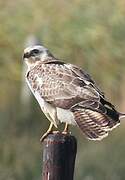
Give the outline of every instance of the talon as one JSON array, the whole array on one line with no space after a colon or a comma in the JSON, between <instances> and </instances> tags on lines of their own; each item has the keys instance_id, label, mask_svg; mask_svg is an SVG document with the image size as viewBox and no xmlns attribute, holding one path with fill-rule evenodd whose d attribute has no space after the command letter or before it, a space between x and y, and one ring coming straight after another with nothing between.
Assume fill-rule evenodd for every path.
<instances>
[{"instance_id":1,"label":"talon","mask_svg":"<svg viewBox=\"0 0 125 180\"><path fill-rule=\"evenodd\" d=\"M41 138L40 137L40 142L43 142L46 137L53 132L46 132L46 134L45 132Z\"/></svg>"},{"instance_id":2,"label":"talon","mask_svg":"<svg viewBox=\"0 0 125 180\"><path fill-rule=\"evenodd\" d=\"M54 132L52 132L53 124L54 123L51 123L47 131L46 130L46 134L45 132L41 138L40 137L40 142L43 142L46 137L50 134Z\"/></svg>"},{"instance_id":3,"label":"talon","mask_svg":"<svg viewBox=\"0 0 125 180\"><path fill-rule=\"evenodd\" d=\"M56 134L61 133L58 131L54 131L51 133Z\"/></svg>"}]
</instances>

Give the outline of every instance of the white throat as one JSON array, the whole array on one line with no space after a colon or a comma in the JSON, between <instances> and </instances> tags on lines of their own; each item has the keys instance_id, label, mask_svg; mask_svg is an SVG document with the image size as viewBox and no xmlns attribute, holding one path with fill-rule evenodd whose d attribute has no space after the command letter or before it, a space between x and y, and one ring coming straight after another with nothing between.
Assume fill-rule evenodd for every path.
<instances>
[{"instance_id":1,"label":"white throat","mask_svg":"<svg viewBox=\"0 0 125 180\"><path fill-rule=\"evenodd\" d=\"M40 55L38 56L40 57L33 57L37 59L38 58L40 59L38 60L32 59L28 58L30 59L26 58L25 61L26 65L27 63L28 69L28 70L32 69L34 67L40 63L38 62L42 62L45 61L45 60L48 56L47 52L45 52Z\"/></svg>"},{"instance_id":2,"label":"white throat","mask_svg":"<svg viewBox=\"0 0 125 180\"><path fill-rule=\"evenodd\" d=\"M30 70L35 67L35 66L39 64L40 61L36 61L35 63L32 63L27 60L25 62L27 65L28 66L28 70Z\"/></svg>"}]
</instances>

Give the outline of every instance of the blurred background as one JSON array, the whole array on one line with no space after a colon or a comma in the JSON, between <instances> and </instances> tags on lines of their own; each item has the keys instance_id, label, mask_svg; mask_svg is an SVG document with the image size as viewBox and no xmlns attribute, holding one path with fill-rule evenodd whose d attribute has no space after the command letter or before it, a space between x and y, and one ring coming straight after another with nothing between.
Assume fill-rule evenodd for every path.
<instances>
[{"instance_id":1,"label":"blurred background","mask_svg":"<svg viewBox=\"0 0 125 180\"><path fill-rule=\"evenodd\" d=\"M101 89L105 92L106 96L116 107L120 111L125 111L125 23L125 0L107 0L103 1L97 0L53 0L49 1L45 0L5 0L0 0L0 180L41 180L42 154L42 147L39 141L41 134L43 134L49 125L48 121L42 113L36 101L32 95L27 89L25 82L24 75L26 69L22 61L23 48L31 44L42 42L57 57L80 66L92 75ZM74 180L125 180L125 122L121 121L121 126L114 130L107 138L100 142L94 142L86 140L85 138L77 128L71 128L72 134L76 136L78 140L78 150L76 162L75 176Z\"/></svg>"}]
</instances>

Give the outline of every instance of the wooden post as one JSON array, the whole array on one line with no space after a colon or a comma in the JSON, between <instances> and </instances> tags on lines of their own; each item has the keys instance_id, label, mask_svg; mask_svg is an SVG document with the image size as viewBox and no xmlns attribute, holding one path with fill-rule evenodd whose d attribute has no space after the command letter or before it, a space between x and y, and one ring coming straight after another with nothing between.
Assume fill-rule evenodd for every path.
<instances>
[{"instance_id":1,"label":"wooden post","mask_svg":"<svg viewBox=\"0 0 125 180\"><path fill-rule=\"evenodd\" d=\"M70 135L66 135L61 133L57 133L55 134L51 134L44 140L43 145L43 165L42 176L42 180L73 180L74 169L76 153L77 151L77 142L75 137Z\"/></svg>"}]
</instances>

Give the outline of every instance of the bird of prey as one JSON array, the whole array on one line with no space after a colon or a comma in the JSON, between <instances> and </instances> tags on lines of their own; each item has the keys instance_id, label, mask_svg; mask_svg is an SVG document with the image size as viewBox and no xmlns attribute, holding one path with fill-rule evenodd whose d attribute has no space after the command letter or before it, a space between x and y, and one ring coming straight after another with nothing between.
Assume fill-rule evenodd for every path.
<instances>
[{"instance_id":1,"label":"bird of prey","mask_svg":"<svg viewBox=\"0 0 125 180\"><path fill-rule=\"evenodd\" d=\"M50 126L46 133L42 136L41 141L50 133L51 133L54 125L57 129L60 122L65 123L65 127L63 133L68 133L68 127L70 124L78 126L86 137L91 140L100 140L107 136L110 131L114 128L120 124L120 119L125 117L125 114L119 113L111 103L107 101L104 94L97 86L95 82L85 71L78 67L72 64L66 63L54 57L48 49L43 46L38 45L29 47L24 50L23 59L28 66L28 70L26 74L26 80L30 89L34 95L40 106L42 110L50 122Z\"/></svg>"}]
</instances>

